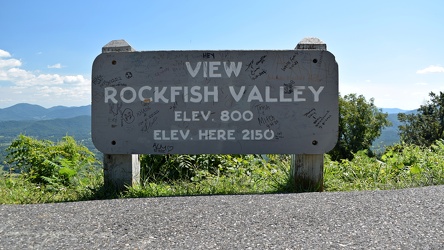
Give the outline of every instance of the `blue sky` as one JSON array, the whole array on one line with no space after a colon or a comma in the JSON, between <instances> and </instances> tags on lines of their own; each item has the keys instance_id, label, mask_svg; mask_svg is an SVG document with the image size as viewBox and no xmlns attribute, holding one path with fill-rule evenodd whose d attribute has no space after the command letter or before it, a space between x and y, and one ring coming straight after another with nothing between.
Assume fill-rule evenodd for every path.
<instances>
[{"instance_id":1,"label":"blue sky","mask_svg":"<svg viewBox=\"0 0 444 250\"><path fill-rule=\"evenodd\" d=\"M416 109L428 99L428 92L444 91L444 1L375 0L369 1L301 1L297 0L251 1L170 0L154 1L120 1L108 0L46 1L0 0L0 109L24 102L50 107L59 105L68 106L80 106L91 104L90 84L92 64L95 57L101 53L101 48L111 40L124 39L137 50L269 50L294 49L297 43L305 37L318 37L327 44L327 49L334 54L339 65L339 89L342 95L350 93L363 94L367 99L374 98L377 107L389 108Z\"/></svg>"}]
</instances>

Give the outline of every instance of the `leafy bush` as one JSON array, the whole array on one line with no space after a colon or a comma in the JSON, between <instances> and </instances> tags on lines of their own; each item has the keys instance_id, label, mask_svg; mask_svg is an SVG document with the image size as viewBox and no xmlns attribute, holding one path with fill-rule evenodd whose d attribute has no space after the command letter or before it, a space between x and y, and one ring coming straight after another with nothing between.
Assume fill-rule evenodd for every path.
<instances>
[{"instance_id":1,"label":"leafy bush","mask_svg":"<svg viewBox=\"0 0 444 250\"><path fill-rule=\"evenodd\" d=\"M344 159L340 161L332 161L327 154L324 166L324 185L326 190L331 191L361 190L388 189L402 188L444 184L444 144L441 139L429 147L422 147L415 145L400 144L389 147L379 160L375 157L369 157L366 151L360 151L354 154L353 160Z\"/></svg>"},{"instance_id":2,"label":"leafy bush","mask_svg":"<svg viewBox=\"0 0 444 250\"><path fill-rule=\"evenodd\" d=\"M444 182L444 140L438 140L429 147L422 147L417 145L399 144L389 147L381 158L386 164L391 166L390 171L387 173L391 179L398 179L402 176L409 179L413 182L420 186L443 184Z\"/></svg>"},{"instance_id":3,"label":"leafy bush","mask_svg":"<svg viewBox=\"0 0 444 250\"><path fill-rule=\"evenodd\" d=\"M62 140L56 143L48 140L39 140L23 135L19 135L6 150L7 151L6 162L14 166L20 170L21 175L32 183L48 184L53 187L60 186L68 186L74 183L77 183L82 174L82 171L87 171L95 167L98 163L93 153L88 150L85 146L77 144L73 137L67 136L63 137Z\"/></svg>"}]
</instances>

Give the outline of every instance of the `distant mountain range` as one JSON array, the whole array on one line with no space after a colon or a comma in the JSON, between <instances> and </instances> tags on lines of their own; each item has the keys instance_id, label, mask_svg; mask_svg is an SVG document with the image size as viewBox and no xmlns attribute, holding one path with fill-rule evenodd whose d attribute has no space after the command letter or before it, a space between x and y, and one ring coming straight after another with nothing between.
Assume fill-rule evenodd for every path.
<instances>
[{"instance_id":1,"label":"distant mountain range","mask_svg":"<svg viewBox=\"0 0 444 250\"><path fill-rule=\"evenodd\" d=\"M0 121L30 121L60 119L64 119L73 118L79 116L91 116L91 105L84 106L78 107L73 107L57 106L50 108L46 108L42 107L42 106L24 103L20 103L4 109L0 109Z\"/></svg>"},{"instance_id":2,"label":"distant mountain range","mask_svg":"<svg viewBox=\"0 0 444 250\"><path fill-rule=\"evenodd\" d=\"M394 114L401 113L405 113L410 111L408 110L404 110L397 108L383 108L381 109L383 113Z\"/></svg>"},{"instance_id":3,"label":"distant mountain range","mask_svg":"<svg viewBox=\"0 0 444 250\"><path fill-rule=\"evenodd\" d=\"M57 140L67 135L73 136L77 139L82 140L91 136L91 116L78 116L73 118L60 119L42 120L13 121L0 121L0 143L5 138L13 138L20 134L24 134L30 136L42 139L52 139Z\"/></svg>"}]
</instances>

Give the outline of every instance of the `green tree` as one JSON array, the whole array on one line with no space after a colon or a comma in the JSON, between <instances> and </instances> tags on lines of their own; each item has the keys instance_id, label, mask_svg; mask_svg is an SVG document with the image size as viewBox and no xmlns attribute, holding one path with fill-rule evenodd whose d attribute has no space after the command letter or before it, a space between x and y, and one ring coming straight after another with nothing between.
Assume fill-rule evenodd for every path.
<instances>
[{"instance_id":1,"label":"green tree","mask_svg":"<svg viewBox=\"0 0 444 250\"><path fill-rule=\"evenodd\" d=\"M440 91L439 95L432 92L429 93L430 99L425 105L421 105L416 113L408 114L402 113L398 114L398 119L404 124L398 127L400 132L399 133L402 141L408 144L413 144L423 146L429 146L437 140L444 138L444 93Z\"/></svg>"},{"instance_id":2,"label":"green tree","mask_svg":"<svg viewBox=\"0 0 444 250\"><path fill-rule=\"evenodd\" d=\"M369 150L374 140L379 137L383 128L390 125L390 123L387 119L388 114L384 113L374 105L374 100L372 97L368 102L363 95L350 94L343 97L339 96L339 121L338 142L333 150L329 152L329 153L333 160L346 159L353 159L353 154L361 150Z\"/></svg>"}]
</instances>

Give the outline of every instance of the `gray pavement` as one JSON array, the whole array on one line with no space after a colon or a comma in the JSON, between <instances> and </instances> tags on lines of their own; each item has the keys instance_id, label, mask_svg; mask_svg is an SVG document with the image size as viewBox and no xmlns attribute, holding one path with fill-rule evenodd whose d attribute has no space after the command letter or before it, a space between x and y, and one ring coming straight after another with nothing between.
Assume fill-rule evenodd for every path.
<instances>
[{"instance_id":1,"label":"gray pavement","mask_svg":"<svg viewBox=\"0 0 444 250\"><path fill-rule=\"evenodd\" d=\"M23 205L0 205L0 249L255 249L444 249L444 186L386 191L253 195L176 197L107 200L51 204Z\"/></svg>"}]
</instances>

